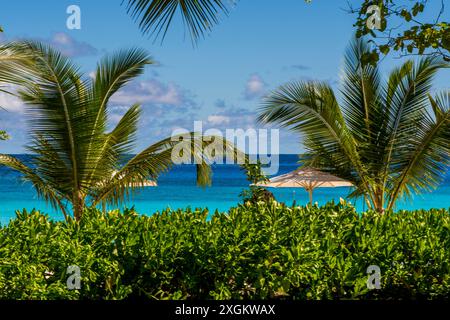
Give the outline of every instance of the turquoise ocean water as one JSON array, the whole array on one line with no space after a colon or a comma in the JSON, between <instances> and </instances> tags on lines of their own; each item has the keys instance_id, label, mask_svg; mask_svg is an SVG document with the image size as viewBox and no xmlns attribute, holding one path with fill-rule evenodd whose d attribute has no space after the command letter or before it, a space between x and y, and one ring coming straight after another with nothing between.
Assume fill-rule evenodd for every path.
<instances>
[{"instance_id":1,"label":"turquoise ocean water","mask_svg":"<svg viewBox=\"0 0 450 320\"><path fill-rule=\"evenodd\" d=\"M146 188L140 191L119 208L134 206L137 211L143 214L150 214L168 208L176 209L189 207L194 208L207 208L212 212L216 210L225 211L229 208L236 205L240 200L239 195L243 189L248 187L244 172L236 165L213 165L213 186L208 188L198 188L195 183L195 167L190 165L175 166L171 171L162 175L158 181L159 187ZM20 175L4 167L0 167L0 221L3 225L15 216L15 210L25 208L29 210L35 208L47 213L54 219L62 219L62 214L56 211L37 198L36 194L31 185L22 181ZM450 174L448 174L443 184L435 192L417 196L411 201L406 201L399 203L396 209L445 208L450 208ZM278 200L290 205L294 199L299 204L305 204L309 201L307 192L300 188L280 188L270 189ZM321 188L314 191L314 201L323 204L332 199L338 202L340 197L346 198L349 193L349 188ZM278 175L289 172L298 168L298 157L294 155L280 155L280 164ZM362 201L348 200L356 205L358 210L365 210ZM25 155L18 155L25 162L30 158Z\"/></svg>"}]
</instances>

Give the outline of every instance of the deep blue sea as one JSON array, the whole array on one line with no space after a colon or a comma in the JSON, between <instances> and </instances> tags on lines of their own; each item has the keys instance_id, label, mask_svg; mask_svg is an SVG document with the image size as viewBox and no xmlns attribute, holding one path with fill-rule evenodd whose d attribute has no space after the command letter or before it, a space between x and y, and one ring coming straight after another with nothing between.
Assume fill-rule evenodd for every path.
<instances>
[{"instance_id":1,"label":"deep blue sea","mask_svg":"<svg viewBox=\"0 0 450 320\"><path fill-rule=\"evenodd\" d=\"M143 214L150 214L168 208L176 209L189 207L194 208L207 208L212 212L216 210L225 211L229 208L235 206L240 200L239 195L248 185L243 171L236 165L213 165L213 182L212 187L204 188L197 187L195 181L195 167L190 165L175 166L172 170L160 176L157 187L146 188L140 191L119 208L134 206L137 211ZM0 167L0 221L3 225L15 216L15 210L25 208L29 210L35 208L47 213L54 219L62 219L62 214L54 210L43 201L38 198L31 185L22 181L20 175L4 167ZM399 203L396 209L445 208L450 208L450 173L442 184L435 192L413 197L413 201ZM299 204L305 204L309 202L307 192L300 188L280 188L271 190L278 201L290 204L295 200ZM349 193L349 188L321 188L314 191L314 201L323 204L333 199L338 202L340 197L346 198ZM279 175L295 170L298 166L298 157L294 155L280 155ZM365 209L362 201L349 200L361 211ZM29 157L25 155L16 156L26 162Z\"/></svg>"}]
</instances>

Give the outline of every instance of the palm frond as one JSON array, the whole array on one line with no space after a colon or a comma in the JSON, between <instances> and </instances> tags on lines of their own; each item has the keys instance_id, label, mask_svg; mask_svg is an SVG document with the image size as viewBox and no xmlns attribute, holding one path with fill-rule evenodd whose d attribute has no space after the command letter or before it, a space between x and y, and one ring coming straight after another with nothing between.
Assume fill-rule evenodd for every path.
<instances>
[{"instance_id":1,"label":"palm frond","mask_svg":"<svg viewBox=\"0 0 450 320\"><path fill-rule=\"evenodd\" d=\"M163 40L176 14L180 14L189 31L191 38L194 42L211 30L214 25L218 24L220 13L228 14L229 8L236 1L222 0L127 0L127 11L135 21L139 21L139 27L143 33L153 35L157 38L161 35Z\"/></svg>"},{"instance_id":2,"label":"palm frond","mask_svg":"<svg viewBox=\"0 0 450 320\"><path fill-rule=\"evenodd\" d=\"M428 93L432 86L432 82L438 70L449 66L438 59L432 57L422 59L415 64L409 61L399 68L393 71L390 76L385 90L385 115L388 120L386 131L388 139L385 140L383 162L385 166L384 172L385 182L388 178L388 173L391 169L392 163L403 162L404 153L409 152L411 136L418 134L416 127L427 120Z\"/></svg>"},{"instance_id":3,"label":"palm frond","mask_svg":"<svg viewBox=\"0 0 450 320\"><path fill-rule=\"evenodd\" d=\"M386 126L386 118L383 111L383 93L381 89L381 77L377 66L362 63L363 56L371 51L371 48L364 39L360 38L352 41L346 52L344 62L341 79L341 87L340 91L342 98L341 106L343 111L345 120L351 133L358 145L358 150L361 156L362 161L364 161L369 174L373 173L376 174L380 169L380 162L376 160L383 156L384 149L376 146L383 145L382 140L387 137L383 132Z\"/></svg>"},{"instance_id":4,"label":"palm frond","mask_svg":"<svg viewBox=\"0 0 450 320\"><path fill-rule=\"evenodd\" d=\"M35 75L32 83L24 85L24 89L19 92L20 97L27 105L29 113L32 115L30 123L31 135L35 140L44 139L47 143L52 145L52 150L60 155L61 160L65 162L70 169L67 174L71 175L73 190L80 190L85 168L82 163L87 151L86 144L89 140L89 125L92 117L87 106L86 80L83 81L77 67L70 60L48 46L35 42L23 42L35 59L35 64L33 68ZM53 173L53 179L58 180L59 176Z\"/></svg>"},{"instance_id":5,"label":"palm frond","mask_svg":"<svg viewBox=\"0 0 450 320\"><path fill-rule=\"evenodd\" d=\"M5 132L7 131L1 130L0 131L0 140L7 140L9 139L9 135Z\"/></svg>"},{"instance_id":6,"label":"palm frond","mask_svg":"<svg viewBox=\"0 0 450 320\"><path fill-rule=\"evenodd\" d=\"M105 109L110 97L132 80L143 74L145 65L150 65L155 63L146 51L135 48L128 50L122 50L112 55L106 57L98 64L97 69L94 75L93 86L93 98L97 111L96 122L101 118L106 121Z\"/></svg>"},{"instance_id":7,"label":"palm frond","mask_svg":"<svg viewBox=\"0 0 450 320\"><path fill-rule=\"evenodd\" d=\"M0 164L18 172L20 172L23 176L24 180L31 182L36 190L39 197L40 197L49 203L55 208L60 209L63 213L67 221L68 217L65 207L63 203L63 197L44 180L40 176L34 172L34 170L26 165L18 159L14 157L8 155L0 154Z\"/></svg>"},{"instance_id":8,"label":"palm frond","mask_svg":"<svg viewBox=\"0 0 450 320\"><path fill-rule=\"evenodd\" d=\"M0 44L0 83L14 84L19 85L29 81L31 76L29 67L33 65L34 61L33 56L29 54L29 50L25 50L24 45L18 42L11 42L9 43L4 43Z\"/></svg>"},{"instance_id":9,"label":"palm frond","mask_svg":"<svg viewBox=\"0 0 450 320\"><path fill-rule=\"evenodd\" d=\"M39 176L50 187L55 190L60 194L70 194L73 189L73 177L70 168L70 163L64 154L59 151L51 139L47 139L41 136L35 136L27 148L30 153L34 155L31 161L31 164L34 169L35 174Z\"/></svg>"},{"instance_id":10,"label":"palm frond","mask_svg":"<svg viewBox=\"0 0 450 320\"><path fill-rule=\"evenodd\" d=\"M89 186L105 176L108 172L103 172L100 168L109 168L111 171L117 159L107 154L111 149L111 143L115 144L114 139L117 138L117 134L106 135L108 116L108 111L107 107L110 97L132 80L143 74L145 66L154 63L146 51L135 48L128 50L122 50L106 57L98 64L90 90L91 98L89 105L92 121L90 124L90 142L87 148L88 152L87 157L87 163L96 163L88 176L86 180ZM131 128L135 128L135 126L125 121L130 121L129 115L121 122L123 127L128 123ZM136 110L136 106L130 109ZM120 131L120 127L116 131ZM110 160L110 163L105 163Z\"/></svg>"},{"instance_id":11,"label":"palm frond","mask_svg":"<svg viewBox=\"0 0 450 320\"><path fill-rule=\"evenodd\" d=\"M117 166L126 155L132 153L136 136L138 121L141 114L141 109L139 105L133 105L122 117L114 129L102 139L102 145L91 152L90 155L95 155L95 159L88 158L86 161L94 163L92 172L87 183L90 187L97 185L100 182L104 181L106 177L111 176L114 171L118 169Z\"/></svg>"},{"instance_id":12,"label":"palm frond","mask_svg":"<svg viewBox=\"0 0 450 320\"><path fill-rule=\"evenodd\" d=\"M15 95L15 93L11 89L11 85L20 85L30 80L31 76L28 69L33 63L32 57L24 51L18 43L2 43L0 46L0 93ZM0 140L7 140L9 137L6 131L0 130ZM9 87L2 87L2 83L7 83ZM1 105L0 109L3 109Z\"/></svg>"},{"instance_id":13,"label":"palm frond","mask_svg":"<svg viewBox=\"0 0 450 320\"><path fill-rule=\"evenodd\" d=\"M401 149L392 164L393 170L391 173L392 177L392 181L390 181L389 204L389 209L393 207L397 199L406 196L411 196L412 192L429 191L437 187L439 183L443 180L450 164L450 91L439 94L436 98L428 97L431 105L433 114L429 114L421 121L416 123L415 129L415 134L409 137L407 146Z\"/></svg>"},{"instance_id":14,"label":"palm frond","mask_svg":"<svg viewBox=\"0 0 450 320\"><path fill-rule=\"evenodd\" d=\"M380 79L380 75L377 67L369 64L361 64L362 57L372 49L363 39L359 38L352 41L345 55L344 66L342 73L342 87L341 92L343 97L342 106L346 120L355 137L361 141L365 141L373 135L371 125L372 123L376 123L378 119L372 119L372 117L379 116L379 105L377 102L379 98Z\"/></svg>"},{"instance_id":15,"label":"palm frond","mask_svg":"<svg viewBox=\"0 0 450 320\"><path fill-rule=\"evenodd\" d=\"M136 185L141 185L148 179L156 180L160 174L170 169L174 164L182 159L187 159L188 163L195 163L197 172L197 183L203 186L211 184L211 171L210 166L215 157L228 156L239 157L243 154L231 144L221 137L200 136L194 133L188 133L186 134L167 138L156 143L147 148L135 156L129 161L101 188L94 193L93 198L93 206L105 201L114 204L121 202L126 197L137 189ZM204 151L211 140L223 147L218 149L215 154L211 155ZM189 146L188 150L181 148L189 154L179 154L177 147L181 141L187 142L185 146Z\"/></svg>"}]
</instances>

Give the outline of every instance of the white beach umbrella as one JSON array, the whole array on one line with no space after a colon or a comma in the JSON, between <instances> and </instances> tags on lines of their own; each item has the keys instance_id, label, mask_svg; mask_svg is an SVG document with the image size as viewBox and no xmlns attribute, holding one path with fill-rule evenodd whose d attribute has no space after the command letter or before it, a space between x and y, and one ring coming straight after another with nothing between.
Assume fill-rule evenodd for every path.
<instances>
[{"instance_id":1,"label":"white beach umbrella","mask_svg":"<svg viewBox=\"0 0 450 320\"><path fill-rule=\"evenodd\" d=\"M311 168L301 168L291 172L275 177L266 182L257 183L256 186L278 188L296 188L300 187L304 188L309 192L310 204L312 204L313 198L313 190L317 188L350 187L354 185L350 182L330 174Z\"/></svg>"}]
</instances>

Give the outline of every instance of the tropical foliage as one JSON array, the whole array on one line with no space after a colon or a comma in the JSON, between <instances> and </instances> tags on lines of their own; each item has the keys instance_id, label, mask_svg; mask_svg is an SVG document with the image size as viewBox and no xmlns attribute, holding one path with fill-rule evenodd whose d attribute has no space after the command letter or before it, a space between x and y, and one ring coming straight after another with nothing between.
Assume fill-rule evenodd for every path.
<instances>
[{"instance_id":1,"label":"tropical foliage","mask_svg":"<svg viewBox=\"0 0 450 320\"><path fill-rule=\"evenodd\" d=\"M342 99L338 101L336 94L328 83L307 81L295 82L284 85L268 96L262 108L259 121L278 124L302 135L307 152L304 165L320 169L352 182L356 187L351 196L365 196L370 207L380 211L393 208L397 200L420 192L434 190L444 178L450 162L450 92L446 91L432 97L430 93L433 78L439 69L449 66L438 59L430 57L421 59L416 62L408 61L390 73L388 79L383 79L377 66L361 65L361 57L371 49L364 41L358 39L351 44L345 56L345 62L341 78L340 92Z\"/></svg>"},{"instance_id":2,"label":"tropical foliage","mask_svg":"<svg viewBox=\"0 0 450 320\"><path fill-rule=\"evenodd\" d=\"M425 21L420 16L431 3L426 0L400 1L401 0L364 0L358 8L350 8L350 12L358 15L355 25L357 29L356 34L361 37L365 36L369 36L376 45L370 54L367 55L368 62L375 63L378 61L380 54L388 54L391 50L399 52L404 55L415 54L424 54L438 56L442 57L445 61L450 61L450 22L445 20L444 9L444 1L438 2L441 7L434 19L428 19ZM380 10L380 29L372 28L368 28L367 22L373 12L367 9L376 4Z\"/></svg>"},{"instance_id":3,"label":"tropical foliage","mask_svg":"<svg viewBox=\"0 0 450 320\"><path fill-rule=\"evenodd\" d=\"M170 137L153 144L127 162L123 161L133 150L141 108L136 104L131 106L112 130L108 131L108 104L111 96L130 81L142 74L146 65L152 65L153 61L146 52L138 49L124 50L105 58L99 63L93 79L80 73L78 67L70 60L51 48L39 43L25 42L11 46L18 46L31 57L33 64L28 69L31 79L22 83L18 95L28 106L30 134L29 152L35 156L30 167L10 155L0 155L0 163L22 173L24 178L32 183L40 196L62 211L67 219L70 214L66 208L67 204L72 204L74 218L79 221L86 206L95 206L106 203L119 203L128 194L148 179L156 180L159 174L169 168L175 158L190 156L197 165L197 178L200 185L210 184L210 173L209 160L203 152L205 141L217 141L219 137L198 137L186 142L192 147L188 149L189 155L172 152L183 137ZM233 151L233 147L224 142L224 148L216 152ZM7 65L0 64L0 68L6 69Z\"/></svg>"},{"instance_id":4,"label":"tropical foliage","mask_svg":"<svg viewBox=\"0 0 450 320\"><path fill-rule=\"evenodd\" d=\"M263 182L268 182L269 178L265 175L262 169L262 164L259 159L255 163L251 163L248 161L240 167L245 171L246 176L247 180L250 184L248 189L243 190L240 195L244 203L248 202L252 203L256 203L260 201L264 201L269 202L275 199L273 194L265 188L256 184Z\"/></svg>"},{"instance_id":5,"label":"tropical foliage","mask_svg":"<svg viewBox=\"0 0 450 320\"><path fill-rule=\"evenodd\" d=\"M96 210L87 210L78 224L74 222L55 222L39 212L18 212L18 217L0 230L0 299L113 299L136 298L163 299L416 299L450 299L450 210L438 210L390 213L381 216L374 212L359 214L350 205L330 203L321 208L314 206L289 208L275 203L236 207L227 213L209 214L207 210L165 211L152 216L138 215L133 211L102 213ZM81 273L81 290L67 290L67 266L79 266ZM381 268L381 290L369 290L366 284L368 279L367 268L375 264Z\"/></svg>"}]
</instances>

